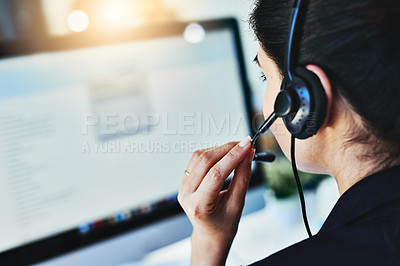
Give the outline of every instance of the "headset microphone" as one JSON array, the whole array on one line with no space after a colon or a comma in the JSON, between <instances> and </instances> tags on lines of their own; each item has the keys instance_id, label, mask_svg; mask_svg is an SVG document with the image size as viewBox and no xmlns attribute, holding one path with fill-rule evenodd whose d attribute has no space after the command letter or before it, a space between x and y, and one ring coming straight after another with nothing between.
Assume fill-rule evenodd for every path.
<instances>
[{"instance_id":1,"label":"headset microphone","mask_svg":"<svg viewBox=\"0 0 400 266\"><path fill-rule=\"evenodd\" d=\"M274 161L276 157L274 153L272 152L261 152L263 153L258 153L254 155L253 161L258 162L264 162L264 163L268 162L272 162Z\"/></svg>"}]
</instances>

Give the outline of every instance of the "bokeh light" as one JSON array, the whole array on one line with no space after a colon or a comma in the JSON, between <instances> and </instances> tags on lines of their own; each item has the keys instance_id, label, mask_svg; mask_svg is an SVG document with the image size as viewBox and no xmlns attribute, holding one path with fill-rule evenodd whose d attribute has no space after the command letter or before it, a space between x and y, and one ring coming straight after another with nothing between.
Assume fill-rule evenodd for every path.
<instances>
[{"instance_id":1,"label":"bokeh light","mask_svg":"<svg viewBox=\"0 0 400 266\"><path fill-rule=\"evenodd\" d=\"M83 11L79 10L74 10L70 12L67 18L67 25L70 30L74 32L81 32L86 31L89 25L89 18L87 14Z\"/></svg>"},{"instance_id":2,"label":"bokeh light","mask_svg":"<svg viewBox=\"0 0 400 266\"><path fill-rule=\"evenodd\" d=\"M104 14L106 19L110 22L115 22L119 20L126 19L126 8L127 8L124 4L119 1L115 1L113 2L109 2L105 5L104 6Z\"/></svg>"},{"instance_id":3,"label":"bokeh light","mask_svg":"<svg viewBox=\"0 0 400 266\"><path fill-rule=\"evenodd\" d=\"M199 43L204 40L206 33L204 29L200 24L196 23L192 23L188 25L185 30L183 36L186 41L190 43Z\"/></svg>"}]
</instances>

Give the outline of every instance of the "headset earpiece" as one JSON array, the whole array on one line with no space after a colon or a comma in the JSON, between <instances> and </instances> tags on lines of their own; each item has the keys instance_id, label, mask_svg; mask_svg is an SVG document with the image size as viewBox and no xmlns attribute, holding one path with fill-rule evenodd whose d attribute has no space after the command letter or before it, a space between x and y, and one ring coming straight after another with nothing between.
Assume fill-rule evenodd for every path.
<instances>
[{"instance_id":1,"label":"headset earpiece","mask_svg":"<svg viewBox=\"0 0 400 266\"><path fill-rule=\"evenodd\" d=\"M282 83L281 92L287 91L291 95L293 104L295 106L289 114L282 116L287 129L295 138L302 139L306 139L316 134L322 125L325 119L327 102L325 91L318 77L312 72L303 67L295 67L295 74L289 83L286 78Z\"/></svg>"}]
</instances>

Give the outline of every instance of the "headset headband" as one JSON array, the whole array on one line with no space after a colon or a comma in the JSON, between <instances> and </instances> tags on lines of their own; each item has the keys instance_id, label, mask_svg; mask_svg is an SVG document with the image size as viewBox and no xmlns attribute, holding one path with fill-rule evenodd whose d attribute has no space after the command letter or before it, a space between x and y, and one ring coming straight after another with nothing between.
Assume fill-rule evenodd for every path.
<instances>
[{"instance_id":1,"label":"headset headband","mask_svg":"<svg viewBox=\"0 0 400 266\"><path fill-rule=\"evenodd\" d=\"M287 45L285 53L284 70L284 75L290 82L293 81L293 74L292 76L293 68L293 62L295 58L295 55L293 49L293 42L295 37L296 39L297 27L297 23L301 5L301 0L295 0L291 14L290 25L287 41Z\"/></svg>"}]
</instances>

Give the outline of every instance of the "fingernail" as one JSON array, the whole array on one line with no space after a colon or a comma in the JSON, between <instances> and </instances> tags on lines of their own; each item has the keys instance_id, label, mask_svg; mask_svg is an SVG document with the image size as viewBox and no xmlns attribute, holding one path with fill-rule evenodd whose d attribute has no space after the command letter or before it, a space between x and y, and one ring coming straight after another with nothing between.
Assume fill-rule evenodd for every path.
<instances>
[{"instance_id":1,"label":"fingernail","mask_svg":"<svg viewBox=\"0 0 400 266\"><path fill-rule=\"evenodd\" d=\"M251 140L250 136L247 136L247 137L240 141L239 145L240 147L244 147L250 144Z\"/></svg>"}]
</instances>

